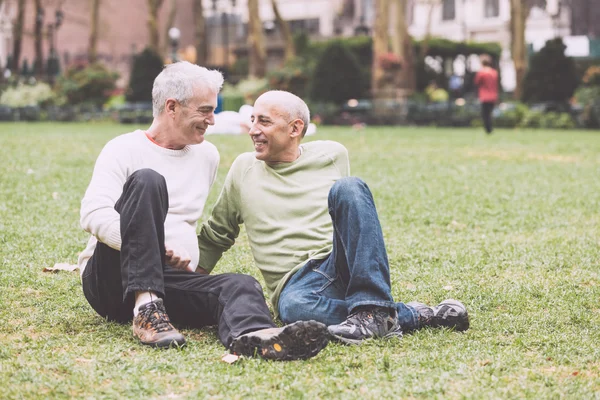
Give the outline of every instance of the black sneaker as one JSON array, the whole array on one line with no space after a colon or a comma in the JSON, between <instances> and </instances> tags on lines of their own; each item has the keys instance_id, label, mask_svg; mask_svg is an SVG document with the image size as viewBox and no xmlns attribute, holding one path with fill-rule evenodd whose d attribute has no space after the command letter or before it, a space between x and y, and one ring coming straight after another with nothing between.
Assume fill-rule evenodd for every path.
<instances>
[{"instance_id":1,"label":"black sneaker","mask_svg":"<svg viewBox=\"0 0 600 400\"><path fill-rule=\"evenodd\" d=\"M180 332L173 327L165 310L162 299L158 299L138 307L139 313L133 320L133 334L139 339L141 343L149 346L162 348L171 346L171 345L179 347L185 345L185 338Z\"/></svg>"},{"instance_id":2,"label":"black sneaker","mask_svg":"<svg viewBox=\"0 0 600 400\"><path fill-rule=\"evenodd\" d=\"M247 356L251 357L257 355L265 359L281 361L300 360L308 359L315 356L327 345L329 340L326 325L312 320L310 321L299 321L280 328L271 328L259 330L244 334L234 339L230 346L230 352L234 354Z\"/></svg>"},{"instance_id":3,"label":"black sneaker","mask_svg":"<svg viewBox=\"0 0 600 400\"><path fill-rule=\"evenodd\" d=\"M411 302L406 304L412 307L417 311L419 320L419 327L427 326L436 328L441 327L453 328L457 331L466 331L469 327L469 317L466 307L459 301L451 299L445 300L435 307L431 307L419 302Z\"/></svg>"},{"instance_id":4,"label":"black sneaker","mask_svg":"<svg viewBox=\"0 0 600 400\"><path fill-rule=\"evenodd\" d=\"M331 335L338 340L347 344L359 344L366 339L373 338L402 337L402 332L397 320L397 316L395 311L390 312L388 308L377 307L371 308L359 307L356 311L349 315L347 319L340 324L329 326L328 330Z\"/></svg>"}]
</instances>

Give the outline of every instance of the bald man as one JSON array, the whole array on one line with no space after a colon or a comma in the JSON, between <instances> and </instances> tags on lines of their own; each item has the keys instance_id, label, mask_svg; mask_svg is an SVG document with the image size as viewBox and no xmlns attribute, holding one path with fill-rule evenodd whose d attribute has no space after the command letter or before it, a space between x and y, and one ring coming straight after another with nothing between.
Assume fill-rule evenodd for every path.
<instances>
[{"instance_id":1,"label":"bald man","mask_svg":"<svg viewBox=\"0 0 600 400\"><path fill-rule=\"evenodd\" d=\"M241 154L233 163L211 216L202 226L198 239L200 251L199 267L210 272L225 251L233 245L240 231L240 225L244 224L255 263L261 272L276 315L285 323L306 320L315 320L326 324L331 335L344 343L357 344L368 338L401 337L403 332L427 326L442 326L468 330L469 322L466 306L455 300L446 300L434 308L417 302L406 304L394 301L391 294L389 266L381 228L371 192L363 180L351 177L347 149L339 143L331 141L317 141L301 144L309 123L309 108L299 97L285 91L269 91L256 100L251 118L250 136L255 151Z\"/></svg>"}]
</instances>

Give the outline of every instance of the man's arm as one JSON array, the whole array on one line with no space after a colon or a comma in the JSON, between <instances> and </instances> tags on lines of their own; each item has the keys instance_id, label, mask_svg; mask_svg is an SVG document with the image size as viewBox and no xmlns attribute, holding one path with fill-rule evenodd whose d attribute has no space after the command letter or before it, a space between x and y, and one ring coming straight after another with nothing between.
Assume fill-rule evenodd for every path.
<instances>
[{"instance_id":1,"label":"man's arm","mask_svg":"<svg viewBox=\"0 0 600 400\"><path fill-rule=\"evenodd\" d=\"M117 250L121 249L120 216L114 207L122 192L123 186L126 180L127 172L120 156L122 152L110 141L100 153L96 162L91 180L81 204L80 217L80 223L83 229L93 235L100 241Z\"/></svg>"},{"instance_id":2,"label":"man's arm","mask_svg":"<svg viewBox=\"0 0 600 400\"><path fill-rule=\"evenodd\" d=\"M228 250L235 242L240 230L240 226L243 222L241 217L239 195L236 180L236 162L234 162L227 176L223 187L209 219L202 224L198 238L199 251L200 253L197 272L204 273L210 273L224 252Z\"/></svg>"}]
</instances>

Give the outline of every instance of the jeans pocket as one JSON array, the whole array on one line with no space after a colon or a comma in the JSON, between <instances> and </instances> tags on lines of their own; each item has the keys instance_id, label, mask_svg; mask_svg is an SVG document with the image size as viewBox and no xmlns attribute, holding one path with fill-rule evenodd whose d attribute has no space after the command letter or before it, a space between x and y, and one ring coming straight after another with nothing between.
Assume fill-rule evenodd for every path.
<instances>
[{"instance_id":1,"label":"jeans pocket","mask_svg":"<svg viewBox=\"0 0 600 400\"><path fill-rule=\"evenodd\" d=\"M333 297L337 298L340 290L343 290L341 283L341 279L335 267L329 262L329 258L324 260L318 260L312 268L312 272L318 275L315 281L319 282L319 287L312 293L319 295L326 295L329 297Z\"/></svg>"}]
</instances>

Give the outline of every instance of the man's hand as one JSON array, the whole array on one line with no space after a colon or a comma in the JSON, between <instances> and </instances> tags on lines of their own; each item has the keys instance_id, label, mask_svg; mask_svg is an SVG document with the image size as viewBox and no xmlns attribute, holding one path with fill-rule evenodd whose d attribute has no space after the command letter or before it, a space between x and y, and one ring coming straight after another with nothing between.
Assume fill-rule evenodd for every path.
<instances>
[{"instance_id":1,"label":"man's hand","mask_svg":"<svg viewBox=\"0 0 600 400\"><path fill-rule=\"evenodd\" d=\"M176 269L183 270L194 271L190 265L191 258L186 250L175 245L165 243L166 257L166 264Z\"/></svg>"}]
</instances>

